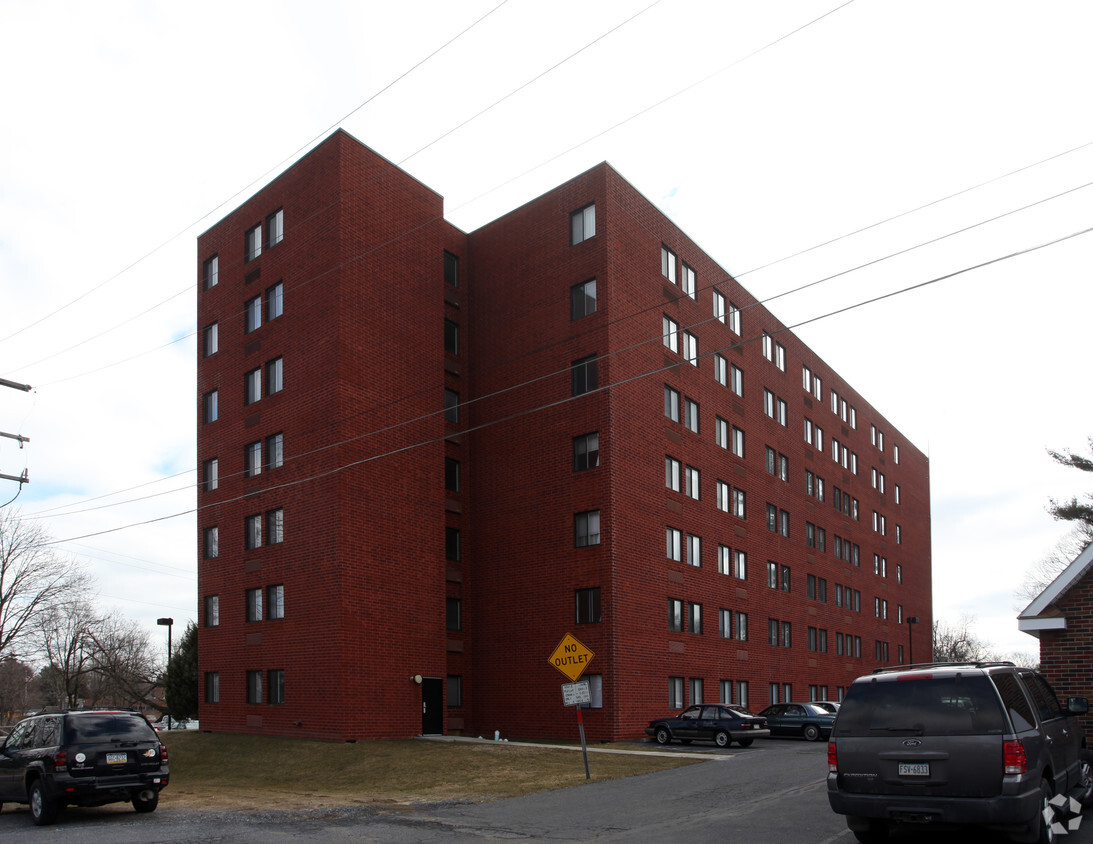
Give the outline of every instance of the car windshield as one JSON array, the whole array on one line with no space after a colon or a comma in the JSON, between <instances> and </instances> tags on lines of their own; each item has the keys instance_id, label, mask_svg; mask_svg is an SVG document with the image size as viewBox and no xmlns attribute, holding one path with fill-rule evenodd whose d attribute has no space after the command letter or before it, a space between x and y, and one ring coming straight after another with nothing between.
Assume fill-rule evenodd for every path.
<instances>
[{"instance_id":1,"label":"car windshield","mask_svg":"<svg viewBox=\"0 0 1093 844\"><path fill-rule=\"evenodd\" d=\"M126 742L136 742L157 741L156 735L148 723L142 718L134 715L120 714L97 713L69 718L67 726L68 743L108 742L113 741Z\"/></svg>"},{"instance_id":2,"label":"car windshield","mask_svg":"<svg viewBox=\"0 0 1093 844\"><path fill-rule=\"evenodd\" d=\"M836 724L836 736L897 735L963 735L1003 733L1004 723L1001 705L993 686L985 676L955 676L915 679L910 681L864 682L852 685L841 708Z\"/></svg>"}]
</instances>

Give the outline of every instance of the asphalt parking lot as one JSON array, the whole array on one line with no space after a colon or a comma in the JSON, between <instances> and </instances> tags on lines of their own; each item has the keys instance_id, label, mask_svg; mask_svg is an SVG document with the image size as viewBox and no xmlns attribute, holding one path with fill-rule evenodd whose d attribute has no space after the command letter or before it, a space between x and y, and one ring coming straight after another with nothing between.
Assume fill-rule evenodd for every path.
<instances>
[{"instance_id":1,"label":"asphalt parking lot","mask_svg":"<svg viewBox=\"0 0 1093 844\"><path fill-rule=\"evenodd\" d=\"M73 844L215 841L219 842L334 841L381 841L387 844L513 840L564 842L717 842L744 840L758 844L854 844L843 818L830 811L826 795L826 743L767 738L749 748L671 745L667 752L701 757L705 763L642 776L589 784L517 798L478 804L443 803L399 809L360 806L310 812L278 812L273 796L268 810L232 812L172 809L167 801L152 815L137 815L126 805L67 810L52 830L34 828L24 807L5 806L0 818L0 838L7 844L42 841L45 835ZM914 831L894 836L893 842L928 841L932 844L1002 844L1004 837L984 832L921 835ZM589 765L594 768L598 752L663 752L667 750L652 743L590 748ZM1093 844L1093 819L1085 818L1088 825L1055 841ZM573 766L584 767L579 747L573 753Z\"/></svg>"}]
</instances>

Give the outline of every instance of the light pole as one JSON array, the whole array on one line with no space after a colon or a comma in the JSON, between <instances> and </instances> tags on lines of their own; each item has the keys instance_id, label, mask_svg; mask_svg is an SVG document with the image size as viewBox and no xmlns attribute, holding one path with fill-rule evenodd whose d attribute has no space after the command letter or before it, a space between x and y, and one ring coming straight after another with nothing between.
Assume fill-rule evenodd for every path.
<instances>
[{"instance_id":1,"label":"light pole","mask_svg":"<svg viewBox=\"0 0 1093 844\"><path fill-rule=\"evenodd\" d=\"M908 626L908 665L914 665L913 654L913 625L920 621L919 617L909 617L906 619Z\"/></svg>"},{"instance_id":2,"label":"light pole","mask_svg":"<svg viewBox=\"0 0 1093 844\"><path fill-rule=\"evenodd\" d=\"M169 680L170 663L172 654L172 634L173 618L157 618L157 624L161 626L167 626L168 630L168 659L167 670L165 673L165 704L166 702L166 688L167 684L166 680ZM170 714L168 710L167 719L167 727L170 732L172 724Z\"/></svg>"}]
</instances>

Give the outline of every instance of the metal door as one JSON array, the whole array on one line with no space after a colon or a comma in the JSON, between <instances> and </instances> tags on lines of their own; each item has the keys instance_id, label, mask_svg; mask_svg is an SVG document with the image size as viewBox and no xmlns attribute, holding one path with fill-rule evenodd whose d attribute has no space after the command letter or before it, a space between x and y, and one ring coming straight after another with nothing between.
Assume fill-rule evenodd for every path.
<instances>
[{"instance_id":1,"label":"metal door","mask_svg":"<svg viewBox=\"0 0 1093 844\"><path fill-rule=\"evenodd\" d=\"M423 678L421 687L422 693L422 735L434 735L443 734L443 681L439 678Z\"/></svg>"}]
</instances>

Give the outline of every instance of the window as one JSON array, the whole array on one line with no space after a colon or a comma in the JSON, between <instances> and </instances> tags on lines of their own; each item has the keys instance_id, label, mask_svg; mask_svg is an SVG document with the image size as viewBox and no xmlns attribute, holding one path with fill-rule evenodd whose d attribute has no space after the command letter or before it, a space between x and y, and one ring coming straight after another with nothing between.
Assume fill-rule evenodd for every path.
<instances>
[{"instance_id":1,"label":"window","mask_svg":"<svg viewBox=\"0 0 1093 844\"><path fill-rule=\"evenodd\" d=\"M452 492L461 492L460 462L452 458L445 458L445 490Z\"/></svg>"},{"instance_id":2,"label":"window","mask_svg":"<svg viewBox=\"0 0 1093 844\"><path fill-rule=\"evenodd\" d=\"M214 627L219 626L219 595L211 595L204 598L204 626L209 627Z\"/></svg>"},{"instance_id":3,"label":"window","mask_svg":"<svg viewBox=\"0 0 1093 844\"><path fill-rule=\"evenodd\" d=\"M262 680L262 672L259 670L250 670L246 672L247 686L247 691L246 702L249 704L261 704L263 691Z\"/></svg>"},{"instance_id":4,"label":"window","mask_svg":"<svg viewBox=\"0 0 1093 844\"><path fill-rule=\"evenodd\" d=\"M446 353L453 355L459 355L459 328L458 324L445 318L444 323L444 349Z\"/></svg>"},{"instance_id":5,"label":"window","mask_svg":"<svg viewBox=\"0 0 1093 844\"><path fill-rule=\"evenodd\" d=\"M682 561L682 532L676 528L668 527L666 530L666 554L669 559L679 562Z\"/></svg>"},{"instance_id":6,"label":"window","mask_svg":"<svg viewBox=\"0 0 1093 844\"><path fill-rule=\"evenodd\" d=\"M742 336L741 315L741 308L735 304L731 302L729 303L728 324L730 329L736 334Z\"/></svg>"},{"instance_id":7,"label":"window","mask_svg":"<svg viewBox=\"0 0 1093 844\"><path fill-rule=\"evenodd\" d=\"M283 238L283 209L279 209L267 217L266 223L267 227L267 247L271 248L281 242Z\"/></svg>"},{"instance_id":8,"label":"window","mask_svg":"<svg viewBox=\"0 0 1093 844\"><path fill-rule=\"evenodd\" d=\"M446 629L450 631L462 631L461 605L461 600L453 597L448 597L446 600Z\"/></svg>"},{"instance_id":9,"label":"window","mask_svg":"<svg viewBox=\"0 0 1093 844\"><path fill-rule=\"evenodd\" d=\"M574 518L575 536L575 547L583 547L600 544L600 510L594 510L577 513Z\"/></svg>"},{"instance_id":10,"label":"window","mask_svg":"<svg viewBox=\"0 0 1093 844\"><path fill-rule=\"evenodd\" d=\"M284 541L284 522L283 509L279 508L266 512L266 528L267 540L270 545L279 544Z\"/></svg>"},{"instance_id":11,"label":"window","mask_svg":"<svg viewBox=\"0 0 1093 844\"><path fill-rule=\"evenodd\" d=\"M765 330L762 335L762 353L764 358L773 362L774 358L774 342L772 337Z\"/></svg>"},{"instance_id":12,"label":"window","mask_svg":"<svg viewBox=\"0 0 1093 844\"><path fill-rule=\"evenodd\" d=\"M676 459L666 455L665 462L665 469L666 487L678 493L682 490L681 483L681 472L682 464Z\"/></svg>"},{"instance_id":13,"label":"window","mask_svg":"<svg viewBox=\"0 0 1093 844\"><path fill-rule=\"evenodd\" d=\"M268 702L271 705L282 705L285 703L284 680L284 671L280 669L268 671L268 691L269 695Z\"/></svg>"},{"instance_id":14,"label":"window","mask_svg":"<svg viewBox=\"0 0 1093 844\"><path fill-rule=\"evenodd\" d=\"M284 618L284 588L283 584L276 584L267 587L267 618L272 620Z\"/></svg>"},{"instance_id":15,"label":"window","mask_svg":"<svg viewBox=\"0 0 1093 844\"><path fill-rule=\"evenodd\" d=\"M768 502L766 506L766 525L769 532L777 532L778 528L778 517L777 508L775 505Z\"/></svg>"},{"instance_id":16,"label":"window","mask_svg":"<svg viewBox=\"0 0 1093 844\"><path fill-rule=\"evenodd\" d=\"M895 483L894 488L894 502L897 504L901 504L900 485Z\"/></svg>"},{"instance_id":17,"label":"window","mask_svg":"<svg viewBox=\"0 0 1093 844\"><path fill-rule=\"evenodd\" d=\"M893 449L893 455L894 463L898 465L900 461L899 456L899 446L894 444Z\"/></svg>"},{"instance_id":18,"label":"window","mask_svg":"<svg viewBox=\"0 0 1093 844\"><path fill-rule=\"evenodd\" d=\"M461 533L459 529L450 527L446 527L445 532L445 544L446 560L459 561L461 558Z\"/></svg>"},{"instance_id":19,"label":"window","mask_svg":"<svg viewBox=\"0 0 1093 844\"><path fill-rule=\"evenodd\" d=\"M688 602L688 631L693 634L698 635L702 635L702 605L694 602Z\"/></svg>"},{"instance_id":20,"label":"window","mask_svg":"<svg viewBox=\"0 0 1093 844\"><path fill-rule=\"evenodd\" d=\"M213 323L204 329L203 335L204 339L204 356L208 357L214 354L218 351L218 323Z\"/></svg>"},{"instance_id":21,"label":"window","mask_svg":"<svg viewBox=\"0 0 1093 844\"><path fill-rule=\"evenodd\" d=\"M788 511L784 510L780 510L779 515L779 534L785 537L790 537L790 517Z\"/></svg>"},{"instance_id":22,"label":"window","mask_svg":"<svg viewBox=\"0 0 1093 844\"><path fill-rule=\"evenodd\" d=\"M205 423L210 423L218 420L218 390L213 390L203 396L203 419Z\"/></svg>"},{"instance_id":23,"label":"window","mask_svg":"<svg viewBox=\"0 0 1093 844\"><path fill-rule=\"evenodd\" d=\"M589 204L571 214L570 224L571 238L571 245L575 245L593 237L596 233L595 204Z\"/></svg>"},{"instance_id":24,"label":"window","mask_svg":"<svg viewBox=\"0 0 1093 844\"><path fill-rule=\"evenodd\" d=\"M261 396L261 389L262 373L260 367L245 374L245 391L244 404L249 405L258 401Z\"/></svg>"},{"instance_id":25,"label":"window","mask_svg":"<svg viewBox=\"0 0 1093 844\"><path fill-rule=\"evenodd\" d=\"M258 622L262 621L263 615L263 597L261 588L252 588L246 590L246 622Z\"/></svg>"},{"instance_id":26,"label":"window","mask_svg":"<svg viewBox=\"0 0 1093 844\"><path fill-rule=\"evenodd\" d=\"M738 427L734 426L732 430L732 453L736 456L742 458L744 457L744 431Z\"/></svg>"},{"instance_id":27,"label":"window","mask_svg":"<svg viewBox=\"0 0 1093 844\"><path fill-rule=\"evenodd\" d=\"M683 333L683 358L694 366L698 367L698 344L697 337L690 332L685 330Z\"/></svg>"},{"instance_id":28,"label":"window","mask_svg":"<svg viewBox=\"0 0 1093 844\"><path fill-rule=\"evenodd\" d=\"M783 345L779 343L775 343L775 364L780 370L784 372L786 368L786 362L785 349Z\"/></svg>"},{"instance_id":29,"label":"window","mask_svg":"<svg viewBox=\"0 0 1093 844\"><path fill-rule=\"evenodd\" d=\"M459 281L459 258L445 250L444 255L444 282L453 287L458 287Z\"/></svg>"},{"instance_id":30,"label":"window","mask_svg":"<svg viewBox=\"0 0 1093 844\"><path fill-rule=\"evenodd\" d=\"M203 467L203 491L208 492L218 489L218 458L213 458L204 462Z\"/></svg>"},{"instance_id":31,"label":"window","mask_svg":"<svg viewBox=\"0 0 1093 844\"><path fill-rule=\"evenodd\" d=\"M696 275L695 270L684 262L682 265L682 288L684 293L694 300L696 297Z\"/></svg>"},{"instance_id":32,"label":"window","mask_svg":"<svg viewBox=\"0 0 1093 844\"><path fill-rule=\"evenodd\" d=\"M572 396L578 396L596 390L598 386L597 363L596 355L594 355L572 362Z\"/></svg>"},{"instance_id":33,"label":"window","mask_svg":"<svg viewBox=\"0 0 1093 844\"><path fill-rule=\"evenodd\" d=\"M266 291L266 302L267 320L271 321L283 315L284 309L284 287L282 282L278 282Z\"/></svg>"},{"instance_id":34,"label":"window","mask_svg":"<svg viewBox=\"0 0 1093 844\"><path fill-rule=\"evenodd\" d=\"M675 285L676 282L676 255L667 247L662 245L661 262L662 275Z\"/></svg>"},{"instance_id":35,"label":"window","mask_svg":"<svg viewBox=\"0 0 1093 844\"><path fill-rule=\"evenodd\" d=\"M218 557L218 527L205 527L203 534L203 543L204 557L207 559L213 559Z\"/></svg>"},{"instance_id":36,"label":"window","mask_svg":"<svg viewBox=\"0 0 1093 844\"><path fill-rule=\"evenodd\" d=\"M281 391L283 388L283 359L279 357L266 364L267 384L267 394L271 395Z\"/></svg>"},{"instance_id":37,"label":"window","mask_svg":"<svg viewBox=\"0 0 1093 844\"><path fill-rule=\"evenodd\" d=\"M726 323L726 297L716 289L712 291L713 307L713 316L721 323Z\"/></svg>"},{"instance_id":38,"label":"window","mask_svg":"<svg viewBox=\"0 0 1093 844\"><path fill-rule=\"evenodd\" d=\"M732 491L732 509L733 515L743 519L746 518L745 513L745 491L734 487Z\"/></svg>"},{"instance_id":39,"label":"window","mask_svg":"<svg viewBox=\"0 0 1093 844\"><path fill-rule=\"evenodd\" d=\"M262 469L262 443L259 441L248 444L244 450L244 477L253 477L261 473Z\"/></svg>"},{"instance_id":40,"label":"window","mask_svg":"<svg viewBox=\"0 0 1093 844\"><path fill-rule=\"evenodd\" d=\"M728 609L719 609L719 626L718 633L721 638L731 639L733 635L733 628L732 611Z\"/></svg>"},{"instance_id":41,"label":"window","mask_svg":"<svg viewBox=\"0 0 1093 844\"><path fill-rule=\"evenodd\" d=\"M718 509L727 512L731 512L731 488L729 484L721 480L716 480L716 505Z\"/></svg>"},{"instance_id":42,"label":"window","mask_svg":"<svg viewBox=\"0 0 1093 844\"><path fill-rule=\"evenodd\" d=\"M202 274L204 289L210 289L218 284L218 255L214 255L204 261Z\"/></svg>"},{"instance_id":43,"label":"window","mask_svg":"<svg viewBox=\"0 0 1093 844\"><path fill-rule=\"evenodd\" d=\"M664 346L674 352L679 352L678 341L679 326L677 322L668 316L664 315L662 319L663 330L662 330Z\"/></svg>"},{"instance_id":44,"label":"window","mask_svg":"<svg viewBox=\"0 0 1093 844\"><path fill-rule=\"evenodd\" d=\"M788 420L787 403L783 400L779 398L777 401L777 421L784 427L788 427Z\"/></svg>"},{"instance_id":45,"label":"window","mask_svg":"<svg viewBox=\"0 0 1093 844\"><path fill-rule=\"evenodd\" d=\"M448 675L446 679L446 686L447 704L449 708L457 708L463 706L462 695L462 675Z\"/></svg>"},{"instance_id":46,"label":"window","mask_svg":"<svg viewBox=\"0 0 1093 844\"><path fill-rule=\"evenodd\" d=\"M444 415L447 422L458 423L459 419L460 398L458 392L448 389L444 389Z\"/></svg>"},{"instance_id":47,"label":"window","mask_svg":"<svg viewBox=\"0 0 1093 844\"><path fill-rule=\"evenodd\" d=\"M719 353L714 353L714 376L716 381L723 386L728 386L728 367L727 360Z\"/></svg>"},{"instance_id":48,"label":"window","mask_svg":"<svg viewBox=\"0 0 1093 844\"><path fill-rule=\"evenodd\" d=\"M283 433L278 433L270 436L266 440L266 449L267 469L273 469L282 467L284 460Z\"/></svg>"},{"instance_id":49,"label":"window","mask_svg":"<svg viewBox=\"0 0 1093 844\"><path fill-rule=\"evenodd\" d=\"M773 419L775 416L775 396L771 390L764 388L764 414Z\"/></svg>"},{"instance_id":50,"label":"window","mask_svg":"<svg viewBox=\"0 0 1093 844\"><path fill-rule=\"evenodd\" d=\"M583 471L599 466L599 456L598 431L573 438L573 465L574 471Z\"/></svg>"},{"instance_id":51,"label":"window","mask_svg":"<svg viewBox=\"0 0 1093 844\"><path fill-rule=\"evenodd\" d=\"M664 391L664 408L665 416L674 422L680 422L680 396L679 392L665 384Z\"/></svg>"},{"instance_id":52,"label":"window","mask_svg":"<svg viewBox=\"0 0 1093 844\"><path fill-rule=\"evenodd\" d=\"M736 639L740 641L748 641L748 617L746 613L737 611L736 616ZM741 700L741 705L746 701L746 695Z\"/></svg>"},{"instance_id":53,"label":"window","mask_svg":"<svg viewBox=\"0 0 1093 844\"><path fill-rule=\"evenodd\" d=\"M262 321L262 299L259 295L245 302L244 311L244 327L245 333L250 333L261 327Z\"/></svg>"},{"instance_id":54,"label":"window","mask_svg":"<svg viewBox=\"0 0 1093 844\"><path fill-rule=\"evenodd\" d=\"M700 471L696 468L687 465L685 474L686 480L686 495L696 500L700 500Z\"/></svg>"},{"instance_id":55,"label":"window","mask_svg":"<svg viewBox=\"0 0 1093 844\"><path fill-rule=\"evenodd\" d=\"M715 441L718 446L727 450L730 446L730 426L727 420L717 416L715 419Z\"/></svg>"},{"instance_id":56,"label":"window","mask_svg":"<svg viewBox=\"0 0 1093 844\"><path fill-rule=\"evenodd\" d=\"M672 598L668 598L668 630L674 632L683 632L683 604L682 600Z\"/></svg>"},{"instance_id":57,"label":"window","mask_svg":"<svg viewBox=\"0 0 1093 844\"><path fill-rule=\"evenodd\" d=\"M746 552L739 550L735 550L733 558L733 574L737 579L746 580L747 576L747 561Z\"/></svg>"},{"instance_id":58,"label":"window","mask_svg":"<svg viewBox=\"0 0 1093 844\"><path fill-rule=\"evenodd\" d=\"M205 692L205 702L210 704L219 702L219 672L205 672L204 678Z\"/></svg>"},{"instance_id":59,"label":"window","mask_svg":"<svg viewBox=\"0 0 1093 844\"><path fill-rule=\"evenodd\" d=\"M593 279L571 287L571 320L575 320L595 313L597 309L597 300L596 281Z\"/></svg>"},{"instance_id":60,"label":"window","mask_svg":"<svg viewBox=\"0 0 1093 844\"><path fill-rule=\"evenodd\" d=\"M735 365L731 365L730 372L731 376L730 387L734 394L741 397L743 396L743 373L741 369Z\"/></svg>"},{"instance_id":61,"label":"window","mask_svg":"<svg viewBox=\"0 0 1093 844\"><path fill-rule=\"evenodd\" d=\"M259 224L246 232L245 237L245 262L248 262L260 256L262 249L262 235L261 224Z\"/></svg>"},{"instance_id":62,"label":"window","mask_svg":"<svg viewBox=\"0 0 1093 844\"><path fill-rule=\"evenodd\" d=\"M245 547L249 550L253 550L261 547L262 543L262 516L259 514L248 516L245 520Z\"/></svg>"},{"instance_id":63,"label":"window","mask_svg":"<svg viewBox=\"0 0 1093 844\"><path fill-rule=\"evenodd\" d=\"M575 623L579 624L596 623L601 622L601 594L599 586L590 588L580 589L575 591L576 607Z\"/></svg>"},{"instance_id":64,"label":"window","mask_svg":"<svg viewBox=\"0 0 1093 844\"><path fill-rule=\"evenodd\" d=\"M699 433L699 404L693 400L689 398L685 400L685 412L684 423L686 428L695 433Z\"/></svg>"},{"instance_id":65,"label":"window","mask_svg":"<svg viewBox=\"0 0 1093 844\"><path fill-rule=\"evenodd\" d=\"M723 575L732 576L732 551L730 547L723 545L718 545L718 572Z\"/></svg>"},{"instance_id":66,"label":"window","mask_svg":"<svg viewBox=\"0 0 1093 844\"><path fill-rule=\"evenodd\" d=\"M684 707L683 692L683 677L669 677L669 709L676 710L682 710Z\"/></svg>"},{"instance_id":67,"label":"window","mask_svg":"<svg viewBox=\"0 0 1093 844\"><path fill-rule=\"evenodd\" d=\"M701 540L699 536L692 534L687 534L687 564L696 567L701 567Z\"/></svg>"}]
</instances>

